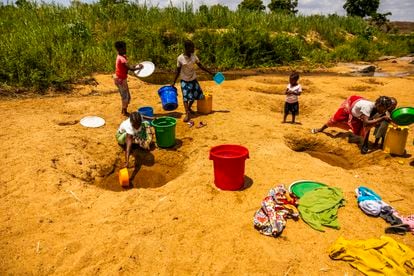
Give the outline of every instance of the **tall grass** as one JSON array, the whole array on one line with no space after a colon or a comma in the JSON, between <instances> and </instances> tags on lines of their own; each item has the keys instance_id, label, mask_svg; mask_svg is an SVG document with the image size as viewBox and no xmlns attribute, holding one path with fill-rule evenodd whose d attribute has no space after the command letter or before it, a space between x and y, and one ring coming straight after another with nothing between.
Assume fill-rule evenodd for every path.
<instances>
[{"instance_id":1,"label":"tall grass","mask_svg":"<svg viewBox=\"0 0 414 276\"><path fill-rule=\"evenodd\" d=\"M170 7L162 9L135 4L122 4L110 5L76 3L68 7L51 4L31 4L20 7L0 4L0 81L5 85L29 87L42 91L50 87L62 88L77 79L95 72L113 72L116 52L113 46L115 41L122 40L127 42L128 54L131 61L151 60L161 69L172 70L175 66L177 57L182 51L182 41L190 37L195 42L198 54L204 64L222 69L276 66L282 64L303 62L320 63L336 61L372 60L381 55L402 55L413 51L414 40L412 36L390 36L369 28L366 22L359 18L332 16L296 16L271 13L240 11L231 11L225 7L217 5L206 9L194 12L192 6L186 4L180 8Z\"/></svg>"}]
</instances>

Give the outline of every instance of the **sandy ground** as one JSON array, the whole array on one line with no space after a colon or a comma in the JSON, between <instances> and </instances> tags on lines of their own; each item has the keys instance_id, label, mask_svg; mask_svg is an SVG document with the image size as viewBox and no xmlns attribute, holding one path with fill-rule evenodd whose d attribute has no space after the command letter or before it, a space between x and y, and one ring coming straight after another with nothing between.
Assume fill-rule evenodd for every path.
<instances>
[{"instance_id":1,"label":"sandy ground","mask_svg":"<svg viewBox=\"0 0 414 276\"><path fill-rule=\"evenodd\" d=\"M163 111L157 91L162 85L151 85L132 77L129 82L133 97L130 109L151 105L157 116L166 115L179 117L176 129L177 145L171 149L157 149L136 155L145 162L135 181L136 188L124 190L118 186L117 173L124 157L113 136L123 118L120 114L120 100L110 75L96 75L97 85L80 86L70 95L9 99L0 99L1 128L0 207L0 274L127 275L249 274L258 275L341 275L359 273L344 262L331 260L328 255L329 246L340 236L350 239L377 238L384 234L385 220L366 216L357 206L353 190L360 185L371 187L402 214L413 214L414 170L414 124L410 128L405 157L395 157L378 150L361 156L357 144L349 144L342 130L329 128L328 134L311 135L309 130L324 123L346 97L356 93L374 101L381 94L397 97L400 106L414 106L414 77L388 78L302 75L300 82L304 88L300 101L300 125L281 124L285 87L289 78L288 74L255 76L226 82L219 86L211 81L201 82L202 88L213 95L213 113L196 117L194 122L206 121L207 127L191 128L182 121L184 109L180 97L179 108L171 113ZM340 230L327 229L324 233L315 231L302 221L289 220L281 238L264 237L253 228L252 218L269 189L280 184L288 185L299 179L313 179L342 189L347 202L339 211ZM251 158L246 161L246 188L238 192L220 191L214 185L213 162L209 160L210 147L227 143L243 145L249 149ZM98 115L106 119L105 127L94 129L82 127L78 121L85 115ZM390 236L414 249L414 235L408 234L404 236ZM399 69L398 64L413 71L414 65L385 61L381 67Z\"/></svg>"}]
</instances>

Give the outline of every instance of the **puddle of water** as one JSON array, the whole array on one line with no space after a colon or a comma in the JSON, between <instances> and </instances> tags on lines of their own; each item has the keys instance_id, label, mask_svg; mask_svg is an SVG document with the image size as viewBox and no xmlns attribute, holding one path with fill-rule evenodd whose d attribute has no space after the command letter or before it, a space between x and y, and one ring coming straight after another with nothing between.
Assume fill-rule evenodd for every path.
<instances>
[{"instance_id":1,"label":"puddle of water","mask_svg":"<svg viewBox=\"0 0 414 276\"><path fill-rule=\"evenodd\" d=\"M406 71L408 72L397 72L393 73L385 72L375 72L373 76L376 77L404 77L412 75L414 75L414 72L410 72Z\"/></svg>"},{"instance_id":2,"label":"puddle of water","mask_svg":"<svg viewBox=\"0 0 414 276\"><path fill-rule=\"evenodd\" d=\"M282 76L284 77L290 73L286 72L279 71L263 72L251 70L249 71L236 71L222 72L226 80L235 80L251 76L263 76L267 75L278 76ZM148 83L160 85L167 85L171 84L175 76L175 72L156 72L149 77L141 79ZM366 74L358 74L360 75L374 77L404 77L414 75L414 71L409 71L405 72L399 72L395 73L383 72L373 72ZM347 74L331 72L308 72L300 74L303 76L346 76L348 75L352 77L353 73ZM204 73L198 73L197 78L200 81L213 81L211 75Z\"/></svg>"},{"instance_id":3,"label":"puddle of water","mask_svg":"<svg viewBox=\"0 0 414 276\"><path fill-rule=\"evenodd\" d=\"M388 77L391 75L389 73L381 72L375 72L373 76L376 77Z\"/></svg>"},{"instance_id":4,"label":"puddle of water","mask_svg":"<svg viewBox=\"0 0 414 276\"><path fill-rule=\"evenodd\" d=\"M162 85L166 85L171 84L175 76L175 72L155 72L155 73L148 77L144 79L141 79L147 82L153 84ZM223 73L225 77L226 80L234 80L249 76L258 75L257 73L252 73L238 72L236 73ZM202 73L198 73L196 78L200 81L213 81L213 79L210 74Z\"/></svg>"}]
</instances>

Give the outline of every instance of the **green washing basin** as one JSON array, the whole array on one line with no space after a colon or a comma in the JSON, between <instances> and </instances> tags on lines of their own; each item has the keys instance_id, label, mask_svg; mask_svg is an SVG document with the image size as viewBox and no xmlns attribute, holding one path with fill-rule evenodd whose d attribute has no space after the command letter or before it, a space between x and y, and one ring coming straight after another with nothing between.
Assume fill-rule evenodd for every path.
<instances>
[{"instance_id":1,"label":"green washing basin","mask_svg":"<svg viewBox=\"0 0 414 276\"><path fill-rule=\"evenodd\" d=\"M309 180L298 180L300 181L293 182L289 187L289 191L294 194L298 197L302 197L305 193L321 187L326 187L327 185L322 183Z\"/></svg>"},{"instance_id":2,"label":"green washing basin","mask_svg":"<svg viewBox=\"0 0 414 276\"><path fill-rule=\"evenodd\" d=\"M414 123L414 108L412 107L400 107L402 108L398 108L392 112L391 117L392 120L399 125L404 126Z\"/></svg>"}]
</instances>

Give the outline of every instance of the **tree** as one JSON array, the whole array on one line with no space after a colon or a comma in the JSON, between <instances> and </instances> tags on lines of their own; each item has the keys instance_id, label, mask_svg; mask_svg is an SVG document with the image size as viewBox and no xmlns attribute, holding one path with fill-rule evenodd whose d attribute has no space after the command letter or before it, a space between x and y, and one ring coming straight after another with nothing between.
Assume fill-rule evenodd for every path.
<instances>
[{"instance_id":1,"label":"tree","mask_svg":"<svg viewBox=\"0 0 414 276\"><path fill-rule=\"evenodd\" d=\"M299 11L296 10L296 8L298 4L298 0L271 0L271 1L268 6L269 10L273 12L279 12L291 14L295 14Z\"/></svg>"},{"instance_id":2,"label":"tree","mask_svg":"<svg viewBox=\"0 0 414 276\"><path fill-rule=\"evenodd\" d=\"M380 1L381 0L346 0L346 1L343 7L346 11L348 16L356 16L363 17L370 16L376 14L377 11L379 7Z\"/></svg>"},{"instance_id":3,"label":"tree","mask_svg":"<svg viewBox=\"0 0 414 276\"><path fill-rule=\"evenodd\" d=\"M204 4L202 5L200 5L199 8L199 12L202 13L207 14L209 10L208 6Z\"/></svg>"},{"instance_id":4,"label":"tree","mask_svg":"<svg viewBox=\"0 0 414 276\"><path fill-rule=\"evenodd\" d=\"M380 14L382 13L376 13L372 14L370 20L369 19L370 24L375 26L379 29L384 30L382 31L389 32L391 29L391 25L390 27L389 19L386 17L392 15L392 13L390 12Z\"/></svg>"},{"instance_id":5,"label":"tree","mask_svg":"<svg viewBox=\"0 0 414 276\"><path fill-rule=\"evenodd\" d=\"M238 5L238 9L242 10L257 11L261 11L265 10L265 7L262 0L244 0Z\"/></svg>"}]
</instances>

